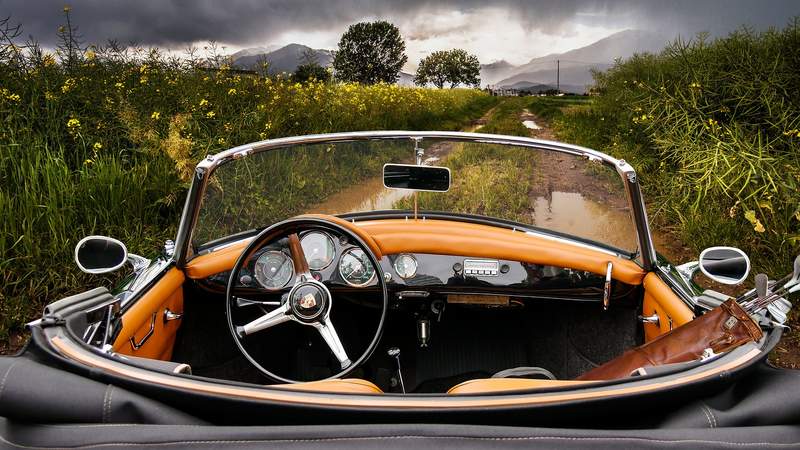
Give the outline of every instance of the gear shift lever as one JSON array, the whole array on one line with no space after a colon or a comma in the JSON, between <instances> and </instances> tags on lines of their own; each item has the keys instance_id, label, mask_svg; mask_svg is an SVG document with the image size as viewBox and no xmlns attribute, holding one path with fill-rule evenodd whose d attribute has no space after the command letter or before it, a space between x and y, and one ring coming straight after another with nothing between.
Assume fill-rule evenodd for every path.
<instances>
[{"instance_id":1,"label":"gear shift lever","mask_svg":"<svg viewBox=\"0 0 800 450\"><path fill-rule=\"evenodd\" d=\"M388 356L396 358L398 376L401 389L404 394L406 393L403 380L400 361L400 349L397 347L390 347L387 352Z\"/></svg>"}]
</instances>

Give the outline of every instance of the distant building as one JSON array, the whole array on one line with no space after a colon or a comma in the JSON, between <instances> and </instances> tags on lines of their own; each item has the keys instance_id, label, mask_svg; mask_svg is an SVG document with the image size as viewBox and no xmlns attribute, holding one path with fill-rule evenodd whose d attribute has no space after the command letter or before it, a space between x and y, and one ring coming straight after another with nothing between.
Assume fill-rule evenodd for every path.
<instances>
[{"instance_id":1,"label":"distant building","mask_svg":"<svg viewBox=\"0 0 800 450\"><path fill-rule=\"evenodd\" d=\"M501 86L488 85L486 90L490 95L495 96L518 96L519 92L517 89Z\"/></svg>"}]
</instances>

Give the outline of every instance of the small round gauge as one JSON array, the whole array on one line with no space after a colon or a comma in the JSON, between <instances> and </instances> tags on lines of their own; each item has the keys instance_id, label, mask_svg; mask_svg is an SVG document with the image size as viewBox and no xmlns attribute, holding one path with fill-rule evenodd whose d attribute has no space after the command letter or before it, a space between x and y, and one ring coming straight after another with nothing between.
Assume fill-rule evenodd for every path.
<instances>
[{"instance_id":1,"label":"small round gauge","mask_svg":"<svg viewBox=\"0 0 800 450\"><path fill-rule=\"evenodd\" d=\"M268 289L278 289L283 287L290 282L294 273L293 264L291 258L283 252L277 251L267 251L260 256L256 261L254 269L254 275L259 284Z\"/></svg>"},{"instance_id":2,"label":"small round gauge","mask_svg":"<svg viewBox=\"0 0 800 450\"><path fill-rule=\"evenodd\" d=\"M321 232L314 231L306 234L301 238L301 244L309 269L314 270L321 270L327 267L333 261L335 254L335 248L334 243L330 236Z\"/></svg>"},{"instance_id":3,"label":"small round gauge","mask_svg":"<svg viewBox=\"0 0 800 450\"><path fill-rule=\"evenodd\" d=\"M417 269L418 264L416 259L413 255L409 254L401 254L395 259L394 266L395 270L400 277L404 279L412 278L416 275Z\"/></svg>"},{"instance_id":4,"label":"small round gauge","mask_svg":"<svg viewBox=\"0 0 800 450\"><path fill-rule=\"evenodd\" d=\"M342 256L339 263L339 272L343 279L350 285L356 287L361 287L371 282L375 275L375 269L364 251L358 248L353 248L346 251Z\"/></svg>"}]
</instances>

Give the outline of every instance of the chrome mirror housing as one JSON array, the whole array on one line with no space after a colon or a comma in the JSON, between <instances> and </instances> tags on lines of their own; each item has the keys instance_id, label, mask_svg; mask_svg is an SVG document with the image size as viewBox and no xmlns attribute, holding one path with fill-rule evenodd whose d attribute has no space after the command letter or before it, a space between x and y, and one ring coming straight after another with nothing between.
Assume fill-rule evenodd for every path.
<instances>
[{"instance_id":1,"label":"chrome mirror housing","mask_svg":"<svg viewBox=\"0 0 800 450\"><path fill-rule=\"evenodd\" d=\"M711 279L722 284L735 285L742 283L747 277L750 271L750 262L749 258L745 252L737 248L731 247L713 247L705 249L701 252L699 260L699 267L701 272Z\"/></svg>"},{"instance_id":2,"label":"chrome mirror housing","mask_svg":"<svg viewBox=\"0 0 800 450\"><path fill-rule=\"evenodd\" d=\"M685 281L691 283L693 278L697 271L701 271L706 276L712 280L722 284L735 285L742 283L747 277L750 271L750 262L749 258L745 252L735 247L711 247L702 251L698 261L694 261L675 267Z\"/></svg>"},{"instance_id":3,"label":"chrome mirror housing","mask_svg":"<svg viewBox=\"0 0 800 450\"><path fill-rule=\"evenodd\" d=\"M128 253L127 248L124 243L116 239L104 236L92 235L81 239L75 247L74 258L77 265L80 270L86 273L95 274L99 274L112 272L120 268L127 262L131 262L136 272L149 265L149 260L140 256Z\"/></svg>"}]
</instances>

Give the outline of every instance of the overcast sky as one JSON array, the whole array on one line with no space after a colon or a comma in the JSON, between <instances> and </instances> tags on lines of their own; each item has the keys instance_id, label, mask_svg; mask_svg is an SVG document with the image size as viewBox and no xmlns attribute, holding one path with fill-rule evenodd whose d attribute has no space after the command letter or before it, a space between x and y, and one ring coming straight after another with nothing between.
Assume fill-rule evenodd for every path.
<instances>
[{"instance_id":1,"label":"overcast sky","mask_svg":"<svg viewBox=\"0 0 800 450\"><path fill-rule=\"evenodd\" d=\"M476 54L483 63L503 59L519 65L534 57L587 45L612 33L626 29L641 29L657 31L669 35L691 36L700 31L707 31L719 35L746 24L759 30L771 26L784 26L793 16L800 15L800 0L628 0L456 1L346 0L342 1L268 0L84 0L70 2L74 22L88 43L103 43L109 39L174 49L181 49L213 40L225 45L230 52L249 47L279 45L295 42L318 48L334 49L341 34L349 24L363 20L385 19L398 25L406 42L410 65L415 66L419 59L436 50L460 47ZM48 48L54 45L58 26L62 24L64 1L40 0L0 0L0 17L12 16L12 20L23 24L25 35L32 35Z\"/></svg>"}]
</instances>

